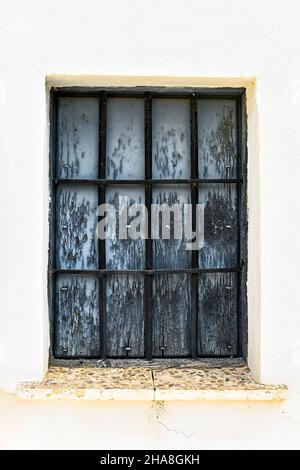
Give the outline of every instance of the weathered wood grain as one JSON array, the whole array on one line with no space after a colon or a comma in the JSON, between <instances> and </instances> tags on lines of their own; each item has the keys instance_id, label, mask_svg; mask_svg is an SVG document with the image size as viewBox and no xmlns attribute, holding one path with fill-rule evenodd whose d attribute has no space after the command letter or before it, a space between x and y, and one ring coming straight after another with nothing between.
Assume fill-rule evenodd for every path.
<instances>
[{"instance_id":1,"label":"weathered wood grain","mask_svg":"<svg viewBox=\"0 0 300 470\"><path fill-rule=\"evenodd\" d=\"M153 357L184 357L190 355L189 326L189 321L191 300L190 285L190 276L186 274L164 274L160 275L155 275L153 279Z\"/></svg>"},{"instance_id":2,"label":"weathered wood grain","mask_svg":"<svg viewBox=\"0 0 300 470\"><path fill-rule=\"evenodd\" d=\"M107 343L108 347L108 355L111 357L143 357L144 353L144 333L143 302L144 282L142 276L133 276L122 275L118 276L108 276L106 284ZM106 240L106 253L107 267L113 269L141 269L145 268L145 240L139 239L136 240L128 238L123 240L118 238ZM138 187L134 187L127 188L123 186L110 188L106 192L107 202L113 205L119 212L123 208L119 203L119 196L127 196L127 208L135 204L139 204L144 203L144 190ZM117 232L119 235L119 219L117 216ZM128 225L130 225L130 218L128 218Z\"/></svg>"},{"instance_id":3,"label":"weathered wood grain","mask_svg":"<svg viewBox=\"0 0 300 470\"><path fill-rule=\"evenodd\" d=\"M106 288L106 304L107 326L107 349L109 357L127 357L131 358L144 356L144 329L143 306L144 283L143 276L125 275L113 275L107 277Z\"/></svg>"},{"instance_id":4,"label":"weathered wood grain","mask_svg":"<svg viewBox=\"0 0 300 470\"><path fill-rule=\"evenodd\" d=\"M152 177L158 179L173 179L190 178L191 173L190 146L190 112L188 100L182 100L154 99L152 103L152 118L153 122L152 141L153 156L152 161ZM187 356L190 352L188 323L190 312L190 277L184 274L174 275L155 275L153 279L153 357ZM191 268L191 252L185 249L186 240L182 231L182 238L177 240L174 236L174 220L173 215L168 223L170 239L163 239L153 240L153 267L157 269L180 268ZM190 203L190 188L186 186L161 186L153 188L153 204L179 205L183 220L183 205ZM162 221L153 219L152 223L159 226Z\"/></svg>"},{"instance_id":5,"label":"weathered wood grain","mask_svg":"<svg viewBox=\"0 0 300 470\"><path fill-rule=\"evenodd\" d=\"M191 201L190 185L163 186L163 179L186 179L191 177L190 142L190 99L153 98L152 103L152 177L161 180L161 186L153 186L152 203L178 204L183 213L183 205ZM90 275L58 275L55 285L54 355L61 358L100 357L99 318L99 292L98 279ZM98 269L98 245L96 236L98 188L88 184L81 185L59 184L56 196L56 267L60 269ZM198 356L226 357L239 355L237 273L214 273L198 275ZM56 178L98 178L99 98L64 98L59 98L58 116ZM153 356L157 358L188 357L191 353L190 321L191 317L191 275L183 274L158 274L148 277L153 286L152 299ZM109 275L106 282L106 318L108 358L144 358L144 277L139 275ZM142 98L107 98L106 177L117 180L143 179L145 175L144 102ZM199 178L234 178L239 177L237 159L237 120L235 100L199 99L197 103L198 125L198 150ZM239 261L238 238L237 186L233 184L210 183L199 186L198 200L205 205L204 228L205 245L198 253L199 268L216 268L237 267ZM145 269L145 240L106 240L106 267L113 269ZM191 267L191 252L185 249L186 239L174 240L174 220L170 219L171 240L153 240L153 269L182 269ZM144 186L124 186L106 187L106 202L112 203L118 209L118 196L128 196L128 205L145 203Z\"/></svg>"},{"instance_id":6,"label":"weathered wood grain","mask_svg":"<svg viewBox=\"0 0 300 470\"><path fill-rule=\"evenodd\" d=\"M97 269L98 246L96 229L97 225L97 218L96 213L98 202L98 195L97 188L92 186L62 185L57 189L56 224L56 262L57 268L76 269Z\"/></svg>"},{"instance_id":7,"label":"weathered wood grain","mask_svg":"<svg viewBox=\"0 0 300 470\"><path fill-rule=\"evenodd\" d=\"M109 98L107 101L107 118L106 153L106 177L110 179L145 179L144 146L144 100L137 98Z\"/></svg>"},{"instance_id":8,"label":"weathered wood grain","mask_svg":"<svg viewBox=\"0 0 300 470\"><path fill-rule=\"evenodd\" d=\"M74 275L59 275L56 281L55 300L56 307L55 324L55 355L63 358L82 357L94 357L99 355L100 350L99 327L98 298L98 282L97 278L88 275L84 276Z\"/></svg>"},{"instance_id":9,"label":"weathered wood grain","mask_svg":"<svg viewBox=\"0 0 300 470\"><path fill-rule=\"evenodd\" d=\"M152 104L152 120L153 124L152 135L152 147L153 151L152 164L152 176L156 179L172 179L189 178L191 173L190 164L190 136L189 123L190 119L189 110L189 100L171 99L153 99Z\"/></svg>"},{"instance_id":10,"label":"weathered wood grain","mask_svg":"<svg viewBox=\"0 0 300 470\"><path fill-rule=\"evenodd\" d=\"M183 224L181 223L181 238L179 239L174 238L176 232L174 227L175 217L171 216L169 221L167 221L164 228L170 239L162 239L162 229L163 219L156 220L152 220L152 224L156 226L156 228L160 228L160 238L153 240L153 267L156 269L170 269L191 268L191 251L185 249L186 247L186 242ZM153 195L152 199L154 204L161 205L165 204L169 207L175 206L179 209L181 216L181 222L184 221L184 204L190 204L190 189L188 185L164 186L153 187Z\"/></svg>"},{"instance_id":11,"label":"weathered wood grain","mask_svg":"<svg viewBox=\"0 0 300 470\"><path fill-rule=\"evenodd\" d=\"M144 189L137 186L114 186L106 190L106 202L113 205L116 211L116 219L117 239L106 239L106 264L107 268L116 269L145 269L145 239L139 238L136 240L129 237L128 229L130 228L132 220L137 218L128 216L127 221L127 228L125 228L128 234L128 239L119 239L120 231L120 220L119 216L120 212L124 210L127 212L129 208L135 204L144 204L145 200ZM120 197L128 199L119 200Z\"/></svg>"},{"instance_id":12,"label":"weathered wood grain","mask_svg":"<svg viewBox=\"0 0 300 470\"><path fill-rule=\"evenodd\" d=\"M199 203L204 204L204 246L199 251L199 268L213 268L238 267L238 225L237 202L237 190L235 185L231 184L218 184L212 184L202 185L199 190Z\"/></svg>"},{"instance_id":13,"label":"weathered wood grain","mask_svg":"<svg viewBox=\"0 0 300 470\"><path fill-rule=\"evenodd\" d=\"M198 117L198 145L199 167L199 178L237 178L237 150L236 101L232 100L201 100L197 101Z\"/></svg>"},{"instance_id":14,"label":"weathered wood grain","mask_svg":"<svg viewBox=\"0 0 300 470\"><path fill-rule=\"evenodd\" d=\"M237 277L237 273L214 273L210 274L201 274L199 277L199 301L198 324L198 354L201 356L236 356L238 353L238 316Z\"/></svg>"},{"instance_id":15,"label":"weathered wood grain","mask_svg":"<svg viewBox=\"0 0 300 470\"><path fill-rule=\"evenodd\" d=\"M57 160L56 164L57 172L57 178L97 178L98 174L98 129L99 107L97 98L79 98L61 97L59 100L57 134Z\"/></svg>"},{"instance_id":16,"label":"weathered wood grain","mask_svg":"<svg viewBox=\"0 0 300 470\"><path fill-rule=\"evenodd\" d=\"M144 148L144 99L126 98L112 98L107 100L106 178L116 179L145 179ZM144 331L143 302L144 282L142 276L120 276L107 276L106 287L107 344L107 352L109 357L144 357ZM144 187L115 186L106 189L106 202L112 204L116 210L116 219L117 239L106 239L106 267L114 269L143 269L145 265L145 241L140 238L136 240L129 238L120 240L120 212L127 209L135 204L145 204ZM128 230L131 226L132 218L128 217L127 222ZM119 197L127 198L127 201L120 202Z\"/></svg>"}]
</instances>

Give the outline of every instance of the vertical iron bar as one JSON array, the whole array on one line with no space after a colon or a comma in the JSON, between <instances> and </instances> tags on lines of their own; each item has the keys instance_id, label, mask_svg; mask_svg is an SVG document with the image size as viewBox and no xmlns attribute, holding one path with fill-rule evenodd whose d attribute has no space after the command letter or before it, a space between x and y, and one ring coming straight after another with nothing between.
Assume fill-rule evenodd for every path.
<instances>
[{"instance_id":1,"label":"vertical iron bar","mask_svg":"<svg viewBox=\"0 0 300 470\"><path fill-rule=\"evenodd\" d=\"M151 276L144 276L145 289L144 300L144 312L145 334L145 355L147 360L151 360L152 356L152 293L153 285L152 287L153 277ZM152 98L150 93L146 93L145 100L145 179L152 179ZM148 236L146 240L146 269L152 269L153 265L153 251L151 233L151 215L152 193L152 185L145 183L145 202L148 213Z\"/></svg>"},{"instance_id":2,"label":"vertical iron bar","mask_svg":"<svg viewBox=\"0 0 300 470\"><path fill-rule=\"evenodd\" d=\"M247 169L247 162L248 158L247 147L247 120L246 97L245 90L240 98L240 148L241 152L240 161L240 171L243 178L243 183L240 189L240 225L240 241L241 263L242 270L240 276L241 281L240 288L240 330L241 342L240 346L241 350L241 356L245 359L247 359L248 345L248 332L247 299L247 285L248 263L248 213L247 209L248 205L247 196L247 190L248 186L247 181L248 176Z\"/></svg>"},{"instance_id":3,"label":"vertical iron bar","mask_svg":"<svg viewBox=\"0 0 300 470\"><path fill-rule=\"evenodd\" d=\"M242 185L237 185L237 210L238 226L237 243L238 263L241 271L237 273L237 293L238 297L237 302L237 331L238 356L242 356L242 321L241 310L242 306L241 301L242 301L241 294L241 280L243 265L242 255L241 248L241 197ZM242 177L242 150L241 145L242 141L241 136L241 100L237 98L236 103L236 122L237 144L237 172L236 177L238 178Z\"/></svg>"},{"instance_id":4,"label":"vertical iron bar","mask_svg":"<svg viewBox=\"0 0 300 470\"><path fill-rule=\"evenodd\" d=\"M197 100L195 95L193 92L190 102L190 129L191 151L191 179L198 179L198 136L197 113ZM192 358L196 358L197 354L198 330L198 274L191 274L191 304L190 327L191 349L191 354ZM198 203L198 184L192 182L191 185L192 220L192 228L194 232L196 229L196 207ZM192 250L192 268L198 268L198 250Z\"/></svg>"},{"instance_id":5,"label":"vertical iron bar","mask_svg":"<svg viewBox=\"0 0 300 470\"><path fill-rule=\"evenodd\" d=\"M56 172L57 146L57 133L58 111L58 99L52 90L50 96L50 121L51 125L50 130L50 151L49 166L50 188L50 223L49 246L48 277L48 297L50 316L50 331L51 335L50 352L51 357L55 357L56 327L56 308L55 283L56 277L54 271L56 267L56 192L58 188L55 184Z\"/></svg>"},{"instance_id":6,"label":"vertical iron bar","mask_svg":"<svg viewBox=\"0 0 300 470\"><path fill-rule=\"evenodd\" d=\"M98 177L101 179L105 179L106 175L106 93L102 92L99 102L99 139L98 162ZM102 359L105 359L107 355L107 336L106 313L106 277L104 275L99 277L99 314L100 336L100 350ZM99 269L106 269L105 239L101 240L98 236L98 263ZM98 186L98 205L105 204L105 186Z\"/></svg>"}]
</instances>

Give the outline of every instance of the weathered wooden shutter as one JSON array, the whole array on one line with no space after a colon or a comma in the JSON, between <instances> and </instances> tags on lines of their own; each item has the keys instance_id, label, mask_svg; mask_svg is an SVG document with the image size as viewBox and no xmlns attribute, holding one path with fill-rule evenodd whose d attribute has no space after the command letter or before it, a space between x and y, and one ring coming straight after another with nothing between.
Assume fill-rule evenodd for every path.
<instances>
[{"instance_id":1,"label":"weathered wooden shutter","mask_svg":"<svg viewBox=\"0 0 300 470\"><path fill-rule=\"evenodd\" d=\"M150 93L136 97L104 95L91 97L77 96L58 96L57 103L55 176L55 199L54 356L61 358L93 358L116 357L120 358L167 357L218 357L239 355L239 274L240 264L239 189L240 165L239 161L237 99L181 97L160 97ZM126 196L128 206L145 203L150 211L151 203L172 205L177 203L183 215L184 204L204 203L204 246L196 253L185 249L186 239L154 240L126 240L114 239L99 243L96 234L98 219L96 211L100 202L112 203L119 212L119 196ZM172 218L169 231L173 234Z\"/></svg>"},{"instance_id":2,"label":"weathered wooden shutter","mask_svg":"<svg viewBox=\"0 0 300 470\"><path fill-rule=\"evenodd\" d=\"M233 272L202 273L199 277L198 336L198 355L203 356L234 356L238 354L238 311L237 274ZM219 268L234 268L239 266L238 233L237 184L233 183L217 183L200 184L199 193L199 203L205 203L204 222L204 246L199 252L199 268L213 270ZM236 102L228 100L198 100L198 135L199 177L204 179L225 180L238 178L237 149L237 127Z\"/></svg>"},{"instance_id":3,"label":"weathered wooden shutter","mask_svg":"<svg viewBox=\"0 0 300 470\"><path fill-rule=\"evenodd\" d=\"M93 98L77 98L61 97L58 101L56 164L56 177L64 182L57 185L56 196L56 268L60 270L92 270L98 268L98 246L96 234L98 195L97 185L75 182L73 181L83 179L96 179L98 175L98 131L99 111L98 100ZM97 357L100 352L99 304L99 282L97 276L86 274L68 274L56 275L55 304L55 354L60 357Z\"/></svg>"}]
</instances>

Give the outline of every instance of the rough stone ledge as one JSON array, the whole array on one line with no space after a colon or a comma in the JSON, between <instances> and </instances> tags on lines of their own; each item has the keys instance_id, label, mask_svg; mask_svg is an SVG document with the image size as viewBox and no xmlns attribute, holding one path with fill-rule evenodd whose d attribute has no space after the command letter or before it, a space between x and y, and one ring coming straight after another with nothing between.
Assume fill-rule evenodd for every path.
<instances>
[{"instance_id":1,"label":"rough stone ledge","mask_svg":"<svg viewBox=\"0 0 300 470\"><path fill-rule=\"evenodd\" d=\"M283 385L268 385L260 384L254 381L247 366L241 366L217 368L195 368L191 367L181 368L153 369L145 367L135 368L91 368L87 367L73 368L51 366L43 382L23 383L19 384L16 392L18 397L25 399L49 399L114 400L137 401L146 400L150 401L189 400L221 401L225 400L238 401L250 400L259 401L279 401L287 398L287 387Z\"/></svg>"}]
</instances>

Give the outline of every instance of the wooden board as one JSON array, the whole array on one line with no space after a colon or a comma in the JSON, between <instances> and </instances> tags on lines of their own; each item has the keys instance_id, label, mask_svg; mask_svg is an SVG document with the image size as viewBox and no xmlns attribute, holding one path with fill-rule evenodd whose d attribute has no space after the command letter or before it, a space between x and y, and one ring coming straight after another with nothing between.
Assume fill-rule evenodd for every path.
<instances>
[{"instance_id":1,"label":"wooden board","mask_svg":"<svg viewBox=\"0 0 300 470\"><path fill-rule=\"evenodd\" d=\"M145 199L143 187L135 186L112 186L106 190L106 202L114 207L116 211L116 227L118 239L106 239L106 267L113 269L145 269L145 240L139 238L135 240L129 237L126 239L119 239L120 220L119 217L120 211L124 211L127 213L128 209L135 204L139 205L144 203ZM128 231L132 220L128 214L126 231Z\"/></svg>"},{"instance_id":2,"label":"wooden board","mask_svg":"<svg viewBox=\"0 0 300 470\"><path fill-rule=\"evenodd\" d=\"M237 178L237 134L236 111L236 102L233 100L198 100L197 106L198 114L198 145L199 167L199 178Z\"/></svg>"},{"instance_id":3,"label":"wooden board","mask_svg":"<svg viewBox=\"0 0 300 470\"><path fill-rule=\"evenodd\" d=\"M189 178L191 173L190 164L190 135L189 124L190 120L189 111L189 100L152 99L152 121L153 125L152 136L152 147L153 151L152 162L152 177L155 179L172 179Z\"/></svg>"},{"instance_id":4,"label":"wooden board","mask_svg":"<svg viewBox=\"0 0 300 470\"><path fill-rule=\"evenodd\" d=\"M170 220L166 221L164 229L165 229L169 239L163 239L161 238L152 241L153 245L153 267L157 269L170 269L191 268L191 251L185 249L186 241L187 241L184 236L184 228L181 223L181 238L175 238L174 221L174 216L170 216ZM178 211L178 215L181 215L181 221L184 222L184 204L190 203L190 187L187 185L167 185L169 186L163 185L153 188L153 204L162 205L164 204L169 207L175 206L174 214ZM157 228L165 222L162 218L159 220L153 220L152 223ZM160 238L162 236L162 226L161 228Z\"/></svg>"},{"instance_id":5,"label":"wooden board","mask_svg":"<svg viewBox=\"0 0 300 470\"><path fill-rule=\"evenodd\" d=\"M107 351L109 357L144 357L144 327L143 304L144 285L143 276L125 275L112 275L107 277L106 286L106 305L107 327Z\"/></svg>"},{"instance_id":6,"label":"wooden board","mask_svg":"<svg viewBox=\"0 0 300 470\"><path fill-rule=\"evenodd\" d=\"M107 126L106 149L106 177L109 179L144 179L145 171L144 146L145 148L144 137L144 100L131 98L109 98L107 101Z\"/></svg>"},{"instance_id":7,"label":"wooden board","mask_svg":"<svg viewBox=\"0 0 300 470\"><path fill-rule=\"evenodd\" d=\"M60 185L57 191L56 232L56 262L57 268L74 269L96 269L98 261L98 247L96 230L98 219L96 214L98 203L98 194L97 187L89 185L80 186L74 184L70 185Z\"/></svg>"},{"instance_id":8,"label":"wooden board","mask_svg":"<svg viewBox=\"0 0 300 470\"><path fill-rule=\"evenodd\" d=\"M97 98L74 98L64 97L59 99L58 117L57 154L57 178L97 178L98 174L98 132L99 106Z\"/></svg>"},{"instance_id":9,"label":"wooden board","mask_svg":"<svg viewBox=\"0 0 300 470\"><path fill-rule=\"evenodd\" d=\"M199 277L199 301L198 324L198 354L201 356L236 356L238 352L238 316L237 277L237 273L212 273L208 274L201 274Z\"/></svg>"},{"instance_id":10,"label":"wooden board","mask_svg":"<svg viewBox=\"0 0 300 470\"><path fill-rule=\"evenodd\" d=\"M238 224L237 201L237 192L236 185L232 184L212 184L202 185L199 190L199 203L204 205L204 246L199 251L199 268L232 268L238 266Z\"/></svg>"},{"instance_id":11,"label":"wooden board","mask_svg":"<svg viewBox=\"0 0 300 470\"><path fill-rule=\"evenodd\" d=\"M172 357L184 357L190 355L189 327L189 323L191 300L190 276L186 274L161 274L154 276L153 281L153 357L159 357L163 356Z\"/></svg>"},{"instance_id":12,"label":"wooden board","mask_svg":"<svg viewBox=\"0 0 300 470\"><path fill-rule=\"evenodd\" d=\"M98 278L88 275L64 275L57 276L55 292L56 309L55 324L55 355L61 357L91 357L99 355L100 349L100 336L98 304L99 293L98 292Z\"/></svg>"}]
</instances>

